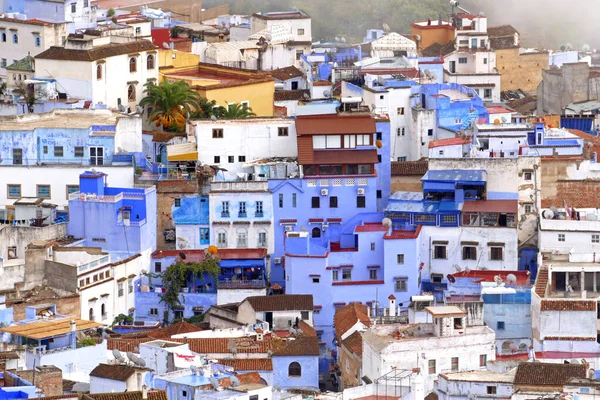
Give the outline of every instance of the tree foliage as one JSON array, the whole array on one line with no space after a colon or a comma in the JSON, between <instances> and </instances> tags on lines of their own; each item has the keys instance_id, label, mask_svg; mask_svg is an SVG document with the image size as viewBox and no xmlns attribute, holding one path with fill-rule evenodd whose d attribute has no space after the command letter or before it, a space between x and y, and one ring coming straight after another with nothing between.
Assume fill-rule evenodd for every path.
<instances>
[{"instance_id":1,"label":"tree foliage","mask_svg":"<svg viewBox=\"0 0 600 400\"><path fill-rule=\"evenodd\" d=\"M122 314L118 314L115 318L112 324L111 323L111 327L114 327L116 325L129 325L133 324L134 320L133 316Z\"/></svg>"},{"instance_id":2,"label":"tree foliage","mask_svg":"<svg viewBox=\"0 0 600 400\"><path fill-rule=\"evenodd\" d=\"M187 287L188 282L194 282L198 279L204 280L206 275L210 275L216 280L218 277L220 270L218 263L218 259L207 254L202 262L184 262L180 260L168 267L161 275L164 291L160 296L162 302L171 310L176 306L180 304L180 294L183 288Z\"/></svg>"},{"instance_id":3,"label":"tree foliage","mask_svg":"<svg viewBox=\"0 0 600 400\"><path fill-rule=\"evenodd\" d=\"M43 88L38 85L30 85L23 82L19 82L16 87L12 90L13 94L24 100L27 105L28 112L33 113L34 111L34 106L39 100L43 100L48 98L48 94Z\"/></svg>"},{"instance_id":4,"label":"tree foliage","mask_svg":"<svg viewBox=\"0 0 600 400\"><path fill-rule=\"evenodd\" d=\"M252 117L257 115L252 111L252 109L245 104L235 103L230 103L227 108L220 106L217 111L217 116L227 119L244 118Z\"/></svg>"},{"instance_id":5,"label":"tree foliage","mask_svg":"<svg viewBox=\"0 0 600 400\"><path fill-rule=\"evenodd\" d=\"M196 92L184 81L179 81L172 83L165 81L157 85L150 82L145 84L145 96L140 102L140 106L144 107L148 106L152 107L152 111L149 116L149 120L155 123L157 127L162 125L163 129L170 131L180 132L184 131L186 121L194 111L200 108L201 96Z\"/></svg>"}]
</instances>

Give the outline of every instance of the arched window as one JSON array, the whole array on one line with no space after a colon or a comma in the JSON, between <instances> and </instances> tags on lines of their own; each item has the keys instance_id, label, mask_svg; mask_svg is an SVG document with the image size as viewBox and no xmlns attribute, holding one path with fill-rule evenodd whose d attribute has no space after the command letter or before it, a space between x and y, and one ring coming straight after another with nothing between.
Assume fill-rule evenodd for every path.
<instances>
[{"instance_id":1,"label":"arched window","mask_svg":"<svg viewBox=\"0 0 600 400\"><path fill-rule=\"evenodd\" d=\"M22 77L20 73L18 76L18 80L21 81L22 79Z\"/></svg>"},{"instance_id":2,"label":"arched window","mask_svg":"<svg viewBox=\"0 0 600 400\"><path fill-rule=\"evenodd\" d=\"M137 61L135 57L131 57L129 61L129 68L131 73L136 72L137 72Z\"/></svg>"},{"instance_id":3,"label":"arched window","mask_svg":"<svg viewBox=\"0 0 600 400\"><path fill-rule=\"evenodd\" d=\"M155 68L154 61L154 56L152 55L148 55L147 58L147 69L150 70Z\"/></svg>"},{"instance_id":4,"label":"arched window","mask_svg":"<svg viewBox=\"0 0 600 400\"><path fill-rule=\"evenodd\" d=\"M2 38L2 42L6 42L7 41L7 37L6 33L2 33L1 38Z\"/></svg>"},{"instance_id":5,"label":"arched window","mask_svg":"<svg viewBox=\"0 0 600 400\"><path fill-rule=\"evenodd\" d=\"M97 75L97 80L101 80L103 76L103 74L102 65L97 65L96 73Z\"/></svg>"},{"instance_id":6,"label":"arched window","mask_svg":"<svg viewBox=\"0 0 600 400\"><path fill-rule=\"evenodd\" d=\"M301 377L302 373L301 366L298 362L293 362L289 364L288 371L288 376L291 377Z\"/></svg>"},{"instance_id":7,"label":"arched window","mask_svg":"<svg viewBox=\"0 0 600 400\"><path fill-rule=\"evenodd\" d=\"M502 353L511 353L512 351L511 347L512 343L513 342L508 341L504 341L502 345Z\"/></svg>"},{"instance_id":8,"label":"arched window","mask_svg":"<svg viewBox=\"0 0 600 400\"><path fill-rule=\"evenodd\" d=\"M13 42L14 44L18 44L18 34L14 33L16 34L13 34Z\"/></svg>"},{"instance_id":9,"label":"arched window","mask_svg":"<svg viewBox=\"0 0 600 400\"><path fill-rule=\"evenodd\" d=\"M101 316L103 319L106 318L106 308L105 304L102 304L101 307Z\"/></svg>"},{"instance_id":10,"label":"arched window","mask_svg":"<svg viewBox=\"0 0 600 400\"><path fill-rule=\"evenodd\" d=\"M237 248L248 248L247 230L244 228L239 228L237 231Z\"/></svg>"},{"instance_id":11,"label":"arched window","mask_svg":"<svg viewBox=\"0 0 600 400\"><path fill-rule=\"evenodd\" d=\"M129 85L128 90L128 100L131 101L135 101L136 99L136 93L135 86L133 85Z\"/></svg>"},{"instance_id":12,"label":"arched window","mask_svg":"<svg viewBox=\"0 0 600 400\"><path fill-rule=\"evenodd\" d=\"M521 352L527 352L528 349L526 344L525 343L521 343L518 348L519 348L520 353Z\"/></svg>"},{"instance_id":13,"label":"arched window","mask_svg":"<svg viewBox=\"0 0 600 400\"><path fill-rule=\"evenodd\" d=\"M312 237L315 238L320 238L321 236L321 230L317 227L316 227L312 229Z\"/></svg>"},{"instance_id":14,"label":"arched window","mask_svg":"<svg viewBox=\"0 0 600 400\"><path fill-rule=\"evenodd\" d=\"M17 75L15 74L13 74L13 80L17 81L15 80L17 80Z\"/></svg>"},{"instance_id":15,"label":"arched window","mask_svg":"<svg viewBox=\"0 0 600 400\"><path fill-rule=\"evenodd\" d=\"M94 312L93 308L90 308L89 311L89 318L87 318L91 321L94 321Z\"/></svg>"},{"instance_id":16,"label":"arched window","mask_svg":"<svg viewBox=\"0 0 600 400\"><path fill-rule=\"evenodd\" d=\"M23 80L27 80L27 76L25 75L23 75Z\"/></svg>"}]
</instances>

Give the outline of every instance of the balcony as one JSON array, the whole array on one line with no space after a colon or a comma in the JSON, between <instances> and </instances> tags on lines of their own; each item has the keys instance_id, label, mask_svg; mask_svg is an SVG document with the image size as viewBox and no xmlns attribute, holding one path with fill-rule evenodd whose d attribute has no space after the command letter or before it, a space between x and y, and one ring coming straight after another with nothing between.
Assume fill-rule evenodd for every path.
<instances>
[{"instance_id":1,"label":"balcony","mask_svg":"<svg viewBox=\"0 0 600 400\"><path fill-rule=\"evenodd\" d=\"M247 213L245 212L239 212L238 214L238 218L247 218Z\"/></svg>"},{"instance_id":2,"label":"balcony","mask_svg":"<svg viewBox=\"0 0 600 400\"><path fill-rule=\"evenodd\" d=\"M237 181L235 182L211 182L211 192L268 192L268 181Z\"/></svg>"},{"instance_id":3,"label":"balcony","mask_svg":"<svg viewBox=\"0 0 600 400\"><path fill-rule=\"evenodd\" d=\"M255 218L260 218L264 217L264 213L262 212L256 212L255 214Z\"/></svg>"},{"instance_id":4,"label":"balcony","mask_svg":"<svg viewBox=\"0 0 600 400\"><path fill-rule=\"evenodd\" d=\"M262 279L242 280L223 279L225 280L219 280L217 284L217 289L261 289L266 288L266 280Z\"/></svg>"},{"instance_id":5,"label":"balcony","mask_svg":"<svg viewBox=\"0 0 600 400\"><path fill-rule=\"evenodd\" d=\"M51 159L26 158L24 157L4 158L0 161L0 166L40 166L38 167L62 165L63 166L100 166L123 165L133 165L133 156L129 154L130 155L113 155L111 159L101 157L99 158L87 158L85 157L71 158L58 157Z\"/></svg>"},{"instance_id":6,"label":"balcony","mask_svg":"<svg viewBox=\"0 0 600 400\"><path fill-rule=\"evenodd\" d=\"M221 212L221 217L224 218L228 218L230 217L230 213L228 212Z\"/></svg>"}]
</instances>

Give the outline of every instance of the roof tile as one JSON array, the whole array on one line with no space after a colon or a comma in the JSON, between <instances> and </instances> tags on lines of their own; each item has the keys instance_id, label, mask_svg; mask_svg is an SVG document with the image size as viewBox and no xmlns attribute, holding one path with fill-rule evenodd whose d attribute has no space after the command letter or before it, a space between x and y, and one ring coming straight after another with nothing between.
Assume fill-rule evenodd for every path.
<instances>
[{"instance_id":1,"label":"roof tile","mask_svg":"<svg viewBox=\"0 0 600 400\"><path fill-rule=\"evenodd\" d=\"M113 380L121 381L126 382L131 376L135 374L138 369L130 366L124 365L119 365L99 364L88 374L92 377L95 377Z\"/></svg>"},{"instance_id":2,"label":"roof tile","mask_svg":"<svg viewBox=\"0 0 600 400\"><path fill-rule=\"evenodd\" d=\"M367 306L360 303L351 303L336 310L334 317L334 323L336 335L338 339L358 322L362 322L365 326L369 327L371 323L368 313Z\"/></svg>"},{"instance_id":3,"label":"roof tile","mask_svg":"<svg viewBox=\"0 0 600 400\"><path fill-rule=\"evenodd\" d=\"M274 101L296 101L304 99L307 95L310 100L310 89L305 89L303 90L276 90L274 93Z\"/></svg>"},{"instance_id":4,"label":"roof tile","mask_svg":"<svg viewBox=\"0 0 600 400\"><path fill-rule=\"evenodd\" d=\"M401 176L416 175L423 176L427 172L428 168L428 160L421 160L417 161L391 162L391 176Z\"/></svg>"},{"instance_id":5,"label":"roof tile","mask_svg":"<svg viewBox=\"0 0 600 400\"><path fill-rule=\"evenodd\" d=\"M233 367L235 371L272 371L273 369L272 359L268 358L250 358L248 359L227 359L219 360L219 364L227 366Z\"/></svg>"},{"instance_id":6,"label":"roof tile","mask_svg":"<svg viewBox=\"0 0 600 400\"><path fill-rule=\"evenodd\" d=\"M43 59L56 60L89 62L111 57L143 51L153 50L156 48L151 41L145 40L136 40L136 41L125 43L112 43L95 47L89 50L79 49L67 49L63 47L52 46L47 50L39 54L35 58L36 60Z\"/></svg>"},{"instance_id":7,"label":"roof tile","mask_svg":"<svg viewBox=\"0 0 600 400\"><path fill-rule=\"evenodd\" d=\"M363 345L362 334L358 331L356 331L342 341L342 346L359 356L362 356Z\"/></svg>"},{"instance_id":8,"label":"roof tile","mask_svg":"<svg viewBox=\"0 0 600 400\"><path fill-rule=\"evenodd\" d=\"M294 78L304 76L300 70L294 66L290 66L281 68L271 71L271 76L276 79L283 81Z\"/></svg>"},{"instance_id":9,"label":"roof tile","mask_svg":"<svg viewBox=\"0 0 600 400\"><path fill-rule=\"evenodd\" d=\"M256 312L273 311L285 311L296 310L300 311L305 310L313 310L313 295L291 295L254 296L248 297L244 300L250 303L250 304Z\"/></svg>"},{"instance_id":10,"label":"roof tile","mask_svg":"<svg viewBox=\"0 0 600 400\"><path fill-rule=\"evenodd\" d=\"M541 311L596 311L596 301L570 300L542 300L541 305Z\"/></svg>"},{"instance_id":11,"label":"roof tile","mask_svg":"<svg viewBox=\"0 0 600 400\"><path fill-rule=\"evenodd\" d=\"M563 364L532 362L524 362L519 364L516 373L514 382L515 386L521 385L534 386L562 386L572 378L585 378L587 367L585 364Z\"/></svg>"}]
</instances>

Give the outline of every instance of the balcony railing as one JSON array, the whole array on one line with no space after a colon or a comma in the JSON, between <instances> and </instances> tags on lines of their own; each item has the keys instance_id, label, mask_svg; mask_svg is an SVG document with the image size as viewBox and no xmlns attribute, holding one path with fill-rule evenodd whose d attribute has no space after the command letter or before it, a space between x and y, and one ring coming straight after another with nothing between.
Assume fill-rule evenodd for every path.
<instances>
[{"instance_id":1,"label":"balcony railing","mask_svg":"<svg viewBox=\"0 0 600 400\"><path fill-rule=\"evenodd\" d=\"M257 191L268 191L268 181L240 181L236 182L211 182L211 191L215 192L218 191Z\"/></svg>"},{"instance_id":2,"label":"balcony railing","mask_svg":"<svg viewBox=\"0 0 600 400\"><path fill-rule=\"evenodd\" d=\"M118 195L112 196L99 196L96 194L89 194L78 192L74 192L69 195L69 200L77 200L91 202L108 202L112 203L120 201L123 199L123 193L119 193Z\"/></svg>"},{"instance_id":3,"label":"balcony railing","mask_svg":"<svg viewBox=\"0 0 600 400\"><path fill-rule=\"evenodd\" d=\"M111 159L103 158L97 159L93 159L85 157L75 158L67 158L59 157L51 159L25 158L3 158L0 162L0 166L45 166L62 165L85 166L108 166L116 164L123 165L131 165L133 162L133 155L113 155Z\"/></svg>"},{"instance_id":4,"label":"balcony railing","mask_svg":"<svg viewBox=\"0 0 600 400\"><path fill-rule=\"evenodd\" d=\"M264 279L248 280L230 280L226 279L224 280L219 280L217 284L217 288L220 289L261 289L266 287L266 282Z\"/></svg>"}]
</instances>

